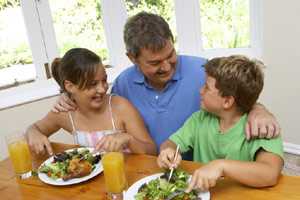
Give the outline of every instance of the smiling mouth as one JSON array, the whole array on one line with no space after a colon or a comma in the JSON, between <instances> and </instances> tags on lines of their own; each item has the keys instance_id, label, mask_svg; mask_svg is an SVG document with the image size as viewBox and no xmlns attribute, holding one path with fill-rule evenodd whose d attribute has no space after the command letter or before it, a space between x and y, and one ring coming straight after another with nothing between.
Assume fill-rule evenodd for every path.
<instances>
[{"instance_id":1,"label":"smiling mouth","mask_svg":"<svg viewBox=\"0 0 300 200\"><path fill-rule=\"evenodd\" d=\"M163 78L167 77L172 73L170 72L167 72L163 73L159 73L157 74L158 76Z\"/></svg>"},{"instance_id":2,"label":"smiling mouth","mask_svg":"<svg viewBox=\"0 0 300 200\"><path fill-rule=\"evenodd\" d=\"M92 100L102 101L103 100L103 96L96 96L92 97Z\"/></svg>"}]
</instances>

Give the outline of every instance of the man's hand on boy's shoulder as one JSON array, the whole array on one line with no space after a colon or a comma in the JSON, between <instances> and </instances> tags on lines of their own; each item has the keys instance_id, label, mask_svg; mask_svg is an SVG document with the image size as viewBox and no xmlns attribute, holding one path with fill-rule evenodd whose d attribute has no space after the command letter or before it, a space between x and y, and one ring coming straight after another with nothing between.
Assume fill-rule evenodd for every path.
<instances>
[{"instance_id":1,"label":"man's hand on boy's shoulder","mask_svg":"<svg viewBox=\"0 0 300 200\"><path fill-rule=\"evenodd\" d=\"M260 104L256 104L250 112L249 112L248 116L248 120L246 126L246 136L247 140L254 138L268 138L268 139L276 137L280 134L280 126L277 120L274 115L267 110L264 106Z\"/></svg>"},{"instance_id":2,"label":"man's hand on boy's shoulder","mask_svg":"<svg viewBox=\"0 0 300 200\"><path fill-rule=\"evenodd\" d=\"M76 110L77 106L75 102L70 99L65 93L62 93L57 100L54 105L52 109L51 110L51 111L56 113L61 112L66 112Z\"/></svg>"}]
</instances>

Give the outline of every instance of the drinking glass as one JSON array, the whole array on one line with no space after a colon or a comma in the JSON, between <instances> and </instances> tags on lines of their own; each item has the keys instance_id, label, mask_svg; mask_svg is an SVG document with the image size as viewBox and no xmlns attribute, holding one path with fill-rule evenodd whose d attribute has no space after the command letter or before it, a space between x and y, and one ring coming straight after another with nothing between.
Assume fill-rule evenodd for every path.
<instances>
[{"instance_id":1,"label":"drinking glass","mask_svg":"<svg viewBox=\"0 0 300 200\"><path fill-rule=\"evenodd\" d=\"M19 131L17 131L5 136L5 140L8 148L9 156L13 166L15 172L17 176L18 177L22 179L27 178L31 176L32 164L32 160L28 144L23 133Z\"/></svg>"},{"instance_id":2,"label":"drinking glass","mask_svg":"<svg viewBox=\"0 0 300 200\"><path fill-rule=\"evenodd\" d=\"M124 162L124 157L123 153L117 152L110 152L103 155L102 162L104 170L105 183L108 194L108 198L111 200L119 200L123 199L123 192L126 188L127 186L127 182L125 173Z\"/></svg>"}]
</instances>

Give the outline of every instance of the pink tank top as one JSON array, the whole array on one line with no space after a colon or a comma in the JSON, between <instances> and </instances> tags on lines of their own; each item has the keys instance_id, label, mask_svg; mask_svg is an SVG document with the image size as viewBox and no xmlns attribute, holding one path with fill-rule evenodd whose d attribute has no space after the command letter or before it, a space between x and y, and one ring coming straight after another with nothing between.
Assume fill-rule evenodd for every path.
<instances>
[{"instance_id":1,"label":"pink tank top","mask_svg":"<svg viewBox=\"0 0 300 200\"><path fill-rule=\"evenodd\" d=\"M95 147L97 143L102 137L106 135L118 133L119 133L123 131L121 130L116 129L116 128L113 116L111 103L112 95L110 95L109 98L109 109L112 125L113 129L111 130L102 130L90 132L78 130L76 129L74 120L73 119L71 112L68 112L69 117L71 122L72 128L72 134L74 138L75 144L77 144L81 146L90 147ZM130 150L127 148L123 150L127 152Z\"/></svg>"}]
</instances>

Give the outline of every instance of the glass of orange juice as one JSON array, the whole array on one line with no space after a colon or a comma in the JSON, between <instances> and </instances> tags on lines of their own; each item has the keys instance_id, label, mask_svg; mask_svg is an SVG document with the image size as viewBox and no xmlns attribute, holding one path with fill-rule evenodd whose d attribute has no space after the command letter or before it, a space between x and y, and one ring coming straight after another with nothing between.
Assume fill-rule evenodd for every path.
<instances>
[{"instance_id":1,"label":"glass of orange juice","mask_svg":"<svg viewBox=\"0 0 300 200\"><path fill-rule=\"evenodd\" d=\"M31 176L32 166L32 160L30 152L29 147L23 133L18 131L19 132L13 132L12 134L5 136L6 143L8 147L8 150L11 162L12 162L14 170L17 176L22 179L27 178Z\"/></svg>"},{"instance_id":2,"label":"glass of orange juice","mask_svg":"<svg viewBox=\"0 0 300 200\"><path fill-rule=\"evenodd\" d=\"M109 152L104 155L102 159L102 163L104 170L105 183L108 194L109 199L114 200L124 199L123 198L123 192L126 188L127 187L127 183L124 164L124 157L123 153L119 152Z\"/></svg>"}]
</instances>

